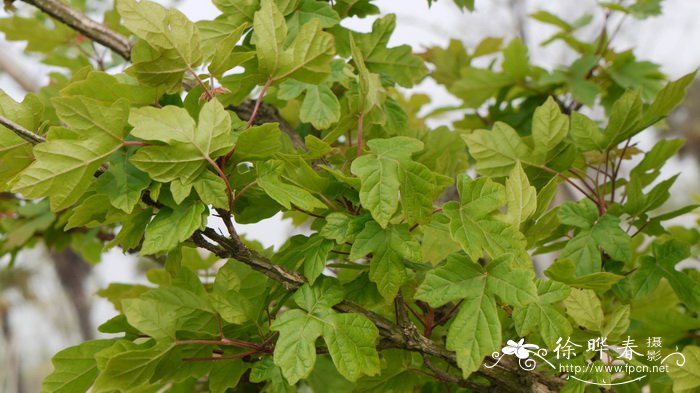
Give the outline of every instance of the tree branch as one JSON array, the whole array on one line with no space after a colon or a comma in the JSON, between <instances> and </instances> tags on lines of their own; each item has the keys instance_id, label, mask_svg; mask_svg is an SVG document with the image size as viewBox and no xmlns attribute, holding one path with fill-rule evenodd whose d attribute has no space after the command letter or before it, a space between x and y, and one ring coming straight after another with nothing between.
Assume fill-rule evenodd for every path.
<instances>
[{"instance_id":1,"label":"tree branch","mask_svg":"<svg viewBox=\"0 0 700 393\"><path fill-rule=\"evenodd\" d=\"M16 63L4 47L0 47L0 71L4 71L8 75L26 92L35 92L39 90L39 88L32 77L28 74L26 70Z\"/></svg>"},{"instance_id":2,"label":"tree branch","mask_svg":"<svg viewBox=\"0 0 700 393\"><path fill-rule=\"evenodd\" d=\"M20 0L38 8L55 19L63 23L94 41L99 43L112 50L125 59L130 61L131 49L131 44L128 38L110 29L104 25L92 19L57 0Z\"/></svg>"},{"instance_id":3,"label":"tree branch","mask_svg":"<svg viewBox=\"0 0 700 393\"><path fill-rule=\"evenodd\" d=\"M296 290L307 282L302 275L275 264L265 257L246 247L240 240L230 239L218 233L211 227L204 230L196 232L192 238L195 244L212 252L221 258L227 259L232 258L247 265L279 283L288 290ZM373 322L378 329L382 338L380 347L402 349L436 357L459 369L454 352L448 351L445 347L422 335L413 324L406 324L403 328L380 315L349 301L343 301L333 307L336 311L347 313L356 313L364 316ZM563 385L564 381L557 377L531 372L522 371L517 365L503 358L500 363L492 369L481 367L477 373L488 380L501 391L518 392L558 392ZM213 244L206 240L205 236L218 244ZM402 315L401 320L405 321L407 317Z\"/></svg>"},{"instance_id":4,"label":"tree branch","mask_svg":"<svg viewBox=\"0 0 700 393\"><path fill-rule=\"evenodd\" d=\"M5 117L0 114L0 125L4 126L21 138L30 143L35 145L46 141L45 138L32 132L18 124Z\"/></svg>"},{"instance_id":5,"label":"tree branch","mask_svg":"<svg viewBox=\"0 0 700 393\"><path fill-rule=\"evenodd\" d=\"M92 19L57 0L20 0L26 3L33 5L53 18L80 32L90 39L101 44L115 52L128 61L130 61L131 50L132 46L128 38L110 29L106 26ZM304 141L294 129L281 116L276 108L263 102L258 104L256 100L248 100L236 106L227 107L236 113L242 120L247 121L254 117L254 125L275 122L280 123L280 129L290 137L295 148L305 148ZM259 106L257 116L253 117L255 106Z\"/></svg>"}]
</instances>

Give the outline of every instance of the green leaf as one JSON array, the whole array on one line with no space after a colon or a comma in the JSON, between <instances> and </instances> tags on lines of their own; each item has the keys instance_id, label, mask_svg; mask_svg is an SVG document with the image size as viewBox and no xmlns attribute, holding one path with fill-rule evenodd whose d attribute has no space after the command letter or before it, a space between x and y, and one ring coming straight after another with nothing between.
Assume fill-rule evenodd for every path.
<instances>
[{"instance_id":1,"label":"green leaf","mask_svg":"<svg viewBox=\"0 0 700 393\"><path fill-rule=\"evenodd\" d=\"M249 24L241 24L224 37L216 41L216 48L208 69L211 73L219 78L221 78L225 72L250 60L255 57L255 52L249 51L237 51L234 49L243 34L248 28Z\"/></svg>"},{"instance_id":2,"label":"green leaf","mask_svg":"<svg viewBox=\"0 0 700 393\"><path fill-rule=\"evenodd\" d=\"M157 101L161 93L155 88L149 88L145 86L137 84L134 80L123 75L115 76L99 71L92 71L82 80L77 80L72 82L60 91L60 96L81 96L91 98L102 102L106 104L112 104L123 98L127 100L131 105L150 105Z\"/></svg>"},{"instance_id":3,"label":"green leaf","mask_svg":"<svg viewBox=\"0 0 700 393\"><path fill-rule=\"evenodd\" d=\"M513 268L513 255L505 255L489 263L485 269L463 256L454 254L448 258L446 263L430 271L416 293L415 298L428 302L434 308L459 299L464 299L461 309L450 326L446 344L448 349L456 351L458 363L465 377L480 367L482 359L498 349L501 343L501 327L496 308L495 296L511 305L526 305L538 300L534 279L534 272L527 270Z\"/></svg>"},{"instance_id":4,"label":"green leaf","mask_svg":"<svg viewBox=\"0 0 700 393\"><path fill-rule=\"evenodd\" d=\"M264 73L271 77L279 70L283 55L284 50L283 46L286 39L287 29L284 17L275 3L271 0L262 0L260 9L255 13L254 20L254 26L257 56L260 70Z\"/></svg>"},{"instance_id":5,"label":"green leaf","mask_svg":"<svg viewBox=\"0 0 700 393\"><path fill-rule=\"evenodd\" d=\"M370 73L365 63L364 56L356 44L352 35L350 35L350 43L353 60L358 73L359 95L358 99L359 101L358 109L361 114L369 113L372 109L379 106L383 100L383 90L380 76L374 73Z\"/></svg>"},{"instance_id":6,"label":"green leaf","mask_svg":"<svg viewBox=\"0 0 700 393\"><path fill-rule=\"evenodd\" d=\"M665 162L676 155L685 142L683 139L660 139L654 146L654 147L645 154L643 159L630 171L630 179L639 181L641 187L645 187L655 180L660 174Z\"/></svg>"},{"instance_id":7,"label":"green leaf","mask_svg":"<svg viewBox=\"0 0 700 393\"><path fill-rule=\"evenodd\" d=\"M236 152L234 156L241 161L250 160L268 159L283 149L282 140L283 135L280 130L278 124L274 123L268 123L263 125L251 127L239 133L236 143Z\"/></svg>"},{"instance_id":8,"label":"green leaf","mask_svg":"<svg viewBox=\"0 0 700 393\"><path fill-rule=\"evenodd\" d=\"M677 355L669 359L669 370L668 372L673 381L673 391L680 393L689 393L697 390L700 385L700 347L696 346L688 346L683 349L682 353L685 359L685 363L681 366L675 362L675 359L681 360Z\"/></svg>"},{"instance_id":9,"label":"green leaf","mask_svg":"<svg viewBox=\"0 0 700 393\"><path fill-rule=\"evenodd\" d=\"M517 160L525 164L530 165L533 163L530 149L521 139L515 130L511 127L504 123L496 122L491 130L476 130L470 134L462 136L466 143L472 156L476 161L475 167L478 173L488 176L500 177L509 175Z\"/></svg>"},{"instance_id":10,"label":"green leaf","mask_svg":"<svg viewBox=\"0 0 700 393\"><path fill-rule=\"evenodd\" d=\"M579 150L583 151L600 150L605 150L606 146L605 137L603 133L601 133L597 124L586 116L578 112L573 112L571 119L571 136Z\"/></svg>"},{"instance_id":11,"label":"green leaf","mask_svg":"<svg viewBox=\"0 0 700 393\"><path fill-rule=\"evenodd\" d=\"M455 0L455 4L461 9L465 8L470 11L474 11L474 5L475 1L473 0Z\"/></svg>"},{"instance_id":12,"label":"green leaf","mask_svg":"<svg viewBox=\"0 0 700 393\"><path fill-rule=\"evenodd\" d=\"M432 265L436 265L450 255L462 249L459 244L452 239L449 230L449 219L442 213L437 213L430 223L421 227L423 234L423 240L421 244L421 252L424 260L429 261Z\"/></svg>"},{"instance_id":13,"label":"green leaf","mask_svg":"<svg viewBox=\"0 0 700 393\"><path fill-rule=\"evenodd\" d=\"M208 205L212 205L216 208L228 209L228 204L227 189L223 179L210 171L204 171L193 184L195 190L202 201Z\"/></svg>"},{"instance_id":14,"label":"green leaf","mask_svg":"<svg viewBox=\"0 0 700 393\"><path fill-rule=\"evenodd\" d=\"M63 350L59 352L51 359L54 366L54 371L45 378L42 384L42 393L72 393L87 392L90 387L93 383L98 374L97 365L95 359L95 354L101 350L109 347L114 344L114 340L95 340L91 341L86 341L78 345Z\"/></svg>"},{"instance_id":15,"label":"green leaf","mask_svg":"<svg viewBox=\"0 0 700 393\"><path fill-rule=\"evenodd\" d=\"M500 89L509 86L515 82L511 76L499 73L486 69L475 68L469 66L461 69L461 75L459 79L454 82L450 90L454 95L463 100L465 105L471 107L479 107L486 101L497 94Z\"/></svg>"},{"instance_id":16,"label":"green leaf","mask_svg":"<svg viewBox=\"0 0 700 393\"><path fill-rule=\"evenodd\" d=\"M530 73L530 66L528 56L528 51L527 47L520 38L514 38L503 51L504 60L503 61L503 68L504 72L516 80L522 80Z\"/></svg>"},{"instance_id":17,"label":"green leaf","mask_svg":"<svg viewBox=\"0 0 700 393\"><path fill-rule=\"evenodd\" d=\"M552 97L549 97L546 102L535 110L532 122L532 133L534 149L535 154L541 154L545 155L556 147L566 136L569 130L569 119L566 115L562 114L559 106Z\"/></svg>"},{"instance_id":18,"label":"green leaf","mask_svg":"<svg viewBox=\"0 0 700 393\"><path fill-rule=\"evenodd\" d=\"M255 11L259 7L260 1L258 0L212 0L213 4L220 10L237 25L245 21L253 21Z\"/></svg>"},{"instance_id":19,"label":"green leaf","mask_svg":"<svg viewBox=\"0 0 700 393\"><path fill-rule=\"evenodd\" d=\"M315 340L323 334L324 324L301 310L291 310L278 317L270 328L279 332L280 336L275 345L274 358L275 364L280 367L284 376L290 385L296 384L299 380L308 377L312 370L316 361L316 349Z\"/></svg>"},{"instance_id":20,"label":"green leaf","mask_svg":"<svg viewBox=\"0 0 700 393\"><path fill-rule=\"evenodd\" d=\"M631 305L622 305L624 306L617 307L614 312L606 316L605 320L605 324L601 332L602 335L606 337L621 337L628 330L630 323L630 315Z\"/></svg>"},{"instance_id":21,"label":"green leaf","mask_svg":"<svg viewBox=\"0 0 700 393\"><path fill-rule=\"evenodd\" d=\"M300 27L314 19L318 19L321 23L321 27L325 29L336 25L341 21L338 13L333 10L330 4L324 2L313 0L302 0L297 11L292 13L287 19L288 27L288 32L290 36L296 36Z\"/></svg>"},{"instance_id":22,"label":"green leaf","mask_svg":"<svg viewBox=\"0 0 700 393\"><path fill-rule=\"evenodd\" d=\"M105 105L98 101L82 97L61 97L54 100L58 113L62 120L72 128L82 139L51 139L34 147L35 160L28 168L23 171L13 187L13 191L22 193L26 198L40 198L48 196L53 210L62 210L77 202L92 183L94 173L102 163L122 146L122 139L125 133L128 105L125 100L119 100L112 105Z\"/></svg>"},{"instance_id":23,"label":"green leaf","mask_svg":"<svg viewBox=\"0 0 700 393\"><path fill-rule=\"evenodd\" d=\"M469 297L473 297L485 289L486 277L481 267L465 257L458 254L454 254L447 258L446 263L430 271L426 275L425 279L418 288L415 297L428 303L433 307L439 307L449 302Z\"/></svg>"},{"instance_id":24,"label":"green leaf","mask_svg":"<svg viewBox=\"0 0 700 393\"><path fill-rule=\"evenodd\" d=\"M54 28L49 28L43 21L36 18L24 18L17 15L0 20L0 29L4 34L6 40L11 41L24 41L28 44L26 50L30 52L39 52L48 53L59 47L64 47L69 44L76 37L76 32L62 24L54 25Z\"/></svg>"},{"instance_id":25,"label":"green leaf","mask_svg":"<svg viewBox=\"0 0 700 393\"><path fill-rule=\"evenodd\" d=\"M464 174L458 178L458 189L460 196L460 203L452 202L444 205L445 214L450 220L450 233L468 255L475 260L487 255L495 257L505 253L515 254L519 265L529 265L529 258L525 252L525 240L522 234L513 226L502 221L500 215L496 210L505 204L505 191L503 186L485 178L480 178L473 180Z\"/></svg>"},{"instance_id":26,"label":"green leaf","mask_svg":"<svg viewBox=\"0 0 700 393\"><path fill-rule=\"evenodd\" d=\"M154 374L159 364L168 354L174 347L174 343L162 343L146 349L127 350L112 357L106 362L105 366L101 371L94 384L91 391L97 393L129 390L143 386L148 386L151 378Z\"/></svg>"},{"instance_id":27,"label":"green leaf","mask_svg":"<svg viewBox=\"0 0 700 393\"><path fill-rule=\"evenodd\" d=\"M674 108L678 106L685 97L687 88L695 81L697 71L688 74L675 81L668 83L656 96L653 102L645 112L643 117L642 124L649 126L659 121L668 115Z\"/></svg>"},{"instance_id":28,"label":"green leaf","mask_svg":"<svg viewBox=\"0 0 700 393\"><path fill-rule=\"evenodd\" d=\"M272 0L262 0L260 10L255 13L254 25L256 49L260 70L265 76L274 81L290 77L309 83L324 79L330 72L330 62L335 54L333 37L328 33L322 31L320 19L313 19L309 22L302 25L293 42L286 49L284 44L287 39L287 26L283 14Z\"/></svg>"},{"instance_id":29,"label":"green leaf","mask_svg":"<svg viewBox=\"0 0 700 393\"><path fill-rule=\"evenodd\" d=\"M306 92L300 108L299 117L301 121L312 124L316 128L321 130L328 128L339 120L341 112L340 104L336 96L325 83L320 85L307 85Z\"/></svg>"},{"instance_id":30,"label":"green leaf","mask_svg":"<svg viewBox=\"0 0 700 393\"><path fill-rule=\"evenodd\" d=\"M433 209L432 202L438 188L437 178L427 167L412 160L412 154L421 150L423 146L422 142L411 138L403 137L396 137L388 139L374 139L367 142L371 154L362 156L354 160L351 167L351 172L359 177L362 181L360 192L360 200L365 208L369 209L373 217L382 227L386 228L398 208L399 202L409 223L423 223L429 220Z\"/></svg>"},{"instance_id":31,"label":"green leaf","mask_svg":"<svg viewBox=\"0 0 700 393\"><path fill-rule=\"evenodd\" d=\"M463 377L466 378L480 367L484 357L499 350L502 341L501 328L494 299L483 292L483 286L478 294L474 297L465 299L458 313L450 326L446 342L446 348L456 352L457 362L462 371Z\"/></svg>"},{"instance_id":32,"label":"green leaf","mask_svg":"<svg viewBox=\"0 0 700 393\"><path fill-rule=\"evenodd\" d=\"M641 124L642 109L643 105L639 91L628 91L613 104L608 124L604 132L605 148L610 149L625 140L630 138L645 128Z\"/></svg>"},{"instance_id":33,"label":"green leaf","mask_svg":"<svg viewBox=\"0 0 700 393\"><path fill-rule=\"evenodd\" d=\"M537 196L535 188L530 185L528 178L519 162L517 162L506 182L505 189L508 210L505 216L506 221L516 227L517 227L535 213L537 209Z\"/></svg>"},{"instance_id":34,"label":"green leaf","mask_svg":"<svg viewBox=\"0 0 700 393\"><path fill-rule=\"evenodd\" d=\"M32 145L28 142L18 136L10 130L0 124L0 191L6 191L15 176L28 166L32 161ZM22 104L16 102L3 91L0 88L0 114L14 122L30 130L35 130L37 125L33 111L30 105L32 101L29 95Z\"/></svg>"},{"instance_id":35,"label":"green leaf","mask_svg":"<svg viewBox=\"0 0 700 393\"><path fill-rule=\"evenodd\" d=\"M233 135L231 131L231 120L221 104L215 99L204 105L199 115L199 121L196 126L185 109L172 107L159 108L145 108L133 110L129 120L134 127L131 134L142 139L167 143L167 146L148 146L140 149L129 159L136 167L147 173L156 181L169 182L179 178L184 184L193 183L212 160L229 152L233 145Z\"/></svg>"},{"instance_id":36,"label":"green leaf","mask_svg":"<svg viewBox=\"0 0 700 393\"><path fill-rule=\"evenodd\" d=\"M328 256L334 245L333 241L325 239L320 236L314 236L304 249L304 276L308 279L311 284L319 277L325 268Z\"/></svg>"},{"instance_id":37,"label":"green leaf","mask_svg":"<svg viewBox=\"0 0 700 393\"><path fill-rule=\"evenodd\" d=\"M355 260L372 253L372 260L370 264L370 280L376 283L379 291L385 299L393 299L401 286L407 279L406 269L403 262L404 258L410 261L416 262L420 260L420 246L416 240L412 238L407 225L392 225L384 229L377 222L370 221L365 224L364 230L357 235L351 249L349 259Z\"/></svg>"},{"instance_id":38,"label":"green leaf","mask_svg":"<svg viewBox=\"0 0 700 393\"><path fill-rule=\"evenodd\" d=\"M243 375L251 366L240 359L232 359L214 362L208 380L208 387L212 393L226 393L228 388L234 388L238 385L240 380Z\"/></svg>"},{"instance_id":39,"label":"green leaf","mask_svg":"<svg viewBox=\"0 0 700 393\"><path fill-rule=\"evenodd\" d=\"M576 265L574 261L570 259L563 259L559 258L552 265L545 270L544 274L550 279L564 283L576 288L598 290L605 290L609 289L616 283L625 278L623 276L608 272L600 272L576 277Z\"/></svg>"},{"instance_id":40,"label":"green leaf","mask_svg":"<svg viewBox=\"0 0 700 393\"><path fill-rule=\"evenodd\" d=\"M593 274L601 272L601 256L598 248L602 248L612 259L625 262L632 258L631 240L628 234L620 228L620 219L609 214L599 217L596 206L589 200L585 199L577 203L569 202L563 204L559 210L559 219L564 224L581 228L571 240L567 242L558 259L571 259L577 263L576 273L577 277Z\"/></svg>"},{"instance_id":41,"label":"green leaf","mask_svg":"<svg viewBox=\"0 0 700 393\"><path fill-rule=\"evenodd\" d=\"M558 338L571 336L572 327L562 313L552 304L560 302L568 296L570 292L569 288L563 284L552 281L544 281L538 280L538 289L539 299L536 303L531 303L523 307L515 307L512 314L517 333L521 336L525 336L531 333L538 332L544 341L549 346L553 346Z\"/></svg>"},{"instance_id":42,"label":"green leaf","mask_svg":"<svg viewBox=\"0 0 700 393\"><path fill-rule=\"evenodd\" d=\"M135 78L142 84L156 88L161 88L169 93L174 94L180 91L182 87L182 83L185 72L189 71L188 65L182 62L175 50L159 51L148 45L147 41L138 41L133 47L131 57L132 65L125 72L129 75Z\"/></svg>"},{"instance_id":43,"label":"green leaf","mask_svg":"<svg viewBox=\"0 0 700 393\"><path fill-rule=\"evenodd\" d=\"M413 55L411 47L407 45L389 48L387 47L389 39L395 28L397 18L392 13L376 20L373 24L371 33L351 33L354 41L361 52L364 61L369 71L388 76L401 86L410 87L421 81L427 75L427 68L419 58Z\"/></svg>"},{"instance_id":44,"label":"green leaf","mask_svg":"<svg viewBox=\"0 0 700 393\"><path fill-rule=\"evenodd\" d=\"M263 275L235 261L230 261L218 270L210 298L213 307L227 322L239 325L251 320L257 320L264 305L268 282Z\"/></svg>"},{"instance_id":45,"label":"green leaf","mask_svg":"<svg viewBox=\"0 0 700 393\"><path fill-rule=\"evenodd\" d=\"M358 216L350 216L343 213L334 212L325 217L326 223L320 231L320 235L329 239L335 240L337 244L342 244L350 242L354 240L355 236L363 230L366 222L371 219L366 215Z\"/></svg>"},{"instance_id":46,"label":"green leaf","mask_svg":"<svg viewBox=\"0 0 700 393\"><path fill-rule=\"evenodd\" d=\"M692 309L696 310L700 309L700 288L694 280L687 274L683 272L677 271L675 265L689 257L690 253L688 246L680 241L676 240L667 240L663 242L658 241L652 244L652 250L653 256L645 256L640 261L640 269L634 272L631 278L633 287L637 296L645 296L652 292L658 285L661 278L666 278L680 299L685 304Z\"/></svg>"},{"instance_id":47,"label":"green leaf","mask_svg":"<svg viewBox=\"0 0 700 393\"><path fill-rule=\"evenodd\" d=\"M196 67L201 63L202 55L199 45L199 33L195 24L188 20L186 16L174 8L167 9L157 3L146 0L139 1L131 0L118 0L117 8L123 20L125 27L144 40L152 47L166 51L171 51L176 54L177 59L190 68Z\"/></svg>"},{"instance_id":48,"label":"green leaf","mask_svg":"<svg viewBox=\"0 0 700 393\"><path fill-rule=\"evenodd\" d=\"M286 312L273 323L272 329L280 332L280 337L275 349L274 360L289 383L293 384L309 375L313 368L316 360L315 340L322 335L326 343L333 362L341 375L353 382L362 375L374 375L379 373L379 358L374 345L379 333L376 327L368 318L358 314L347 313L339 314L330 308L343 300L343 291L334 279L323 278L318 280L313 287L307 284L301 287L294 295L295 302L309 313L299 310L291 310Z\"/></svg>"},{"instance_id":49,"label":"green leaf","mask_svg":"<svg viewBox=\"0 0 700 393\"><path fill-rule=\"evenodd\" d=\"M190 200L174 209L165 207L161 209L147 227L143 244L140 253L144 255L154 254L172 249L180 243L188 239L196 229L203 229L206 224L207 210L206 206Z\"/></svg>"},{"instance_id":50,"label":"green leaf","mask_svg":"<svg viewBox=\"0 0 700 393\"><path fill-rule=\"evenodd\" d=\"M309 191L297 186L283 182L281 177L284 169L284 162L277 160L268 160L257 165L257 175L258 173L257 183L271 198L287 209L292 209L292 205L307 211L312 211L316 209L325 209L326 205L313 196Z\"/></svg>"},{"instance_id":51,"label":"green leaf","mask_svg":"<svg viewBox=\"0 0 700 393\"><path fill-rule=\"evenodd\" d=\"M341 375L351 381L355 381L362 375L377 375L380 371L379 359L375 345L379 333L375 325L364 316L357 314L343 313L345 314L332 314L325 321L323 328L323 336L334 364Z\"/></svg>"},{"instance_id":52,"label":"green leaf","mask_svg":"<svg viewBox=\"0 0 700 393\"><path fill-rule=\"evenodd\" d=\"M600 332L603 327L604 316L600 300L592 290L588 289L580 289L582 290L573 289L570 293L568 298L564 300L564 306L566 307L567 313L577 324L591 331Z\"/></svg>"},{"instance_id":53,"label":"green leaf","mask_svg":"<svg viewBox=\"0 0 700 393\"><path fill-rule=\"evenodd\" d=\"M528 269L517 268L513 256L508 253L491 261L486 267L486 272L487 276L486 280L487 290L494 295L507 304L517 306L523 306L537 301L537 288L535 284L535 275L533 271Z\"/></svg>"},{"instance_id":54,"label":"green leaf","mask_svg":"<svg viewBox=\"0 0 700 393\"><path fill-rule=\"evenodd\" d=\"M592 227L598 218L598 210L594 203L588 199L583 199L578 202L574 202L568 201L560 205L558 212L559 221L564 224L586 229Z\"/></svg>"},{"instance_id":55,"label":"green leaf","mask_svg":"<svg viewBox=\"0 0 700 393\"><path fill-rule=\"evenodd\" d=\"M151 182L149 176L139 170L127 160L126 154L116 154L113 158L108 171L102 174L95 183L96 191L107 196L112 206L130 214L140 201L142 192L149 186Z\"/></svg>"}]
</instances>

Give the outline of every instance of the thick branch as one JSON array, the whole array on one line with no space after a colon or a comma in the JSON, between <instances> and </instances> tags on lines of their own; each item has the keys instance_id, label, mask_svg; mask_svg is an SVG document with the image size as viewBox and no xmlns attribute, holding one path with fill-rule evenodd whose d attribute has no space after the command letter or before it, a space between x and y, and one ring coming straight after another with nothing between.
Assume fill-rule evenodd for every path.
<instances>
[{"instance_id":1,"label":"thick branch","mask_svg":"<svg viewBox=\"0 0 700 393\"><path fill-rule=\"evenodd\" d=\"M131 49L131 44L128 38L110 29L104 25L92 19L57 0L21 0L27 3L33 5L49 15L53 18L65 24L94 41L99 43L111 49L125 59L130 61Z\"/></svg>"},{"instance_id":2,"label":"thick branch","mask_svg":"<svg viewBox=\"0 0 700 393\"><path fill-rule=\"evenodd\" d=\"M195 233L193 240L197 245L210 251L222 258L233 258L264 274L289 290L297 289L306 283L304 277L298 273L275 264L244 245L240 240L228 238L207 227L204 231ZM351 302L344 301L333 307L338 311L345 313L355 313L363 315L372 321L379 330L382 339L380 346L384 348L395 348L407 350L438 358L458 369L455 353L449 351L443 346L430 339L425 337L411 324L401 327L378 314ZM531 372L525 372L519 369L518 365L503 358L498 365L491 369L481 367L478 373L490 381L495 389L506 389L499 391L520 392L555 392L560 390L564 382L559 378ZM206 240L205 236L219 244L213 244Z\"/></svg>"},{"instance_id":3,"label":"thick branch","mask_svg":"<svg viewBox=\"0 0 700 393\"><path fill-rule=\"evenodd\" d=\"M12 57L4 47L0 47L0 71L4 71L8 75L26 92L35 92L39 90L39 88L35 81L27 72L27 71L14 61Z\"/></svg>"},{"instance_id":4,"label":"thick branch","mask_svg":"<svg viewBox=\"0 0 700 393\"><path fill-rule=\"evenodd\" d=\"M7 128L23 139L32 144L36 144L41 143L46 141L45 138L30 131L18 124L12 121L5 117L0 115L0 125L1 125Z\"/></svg>"}]
</instances>

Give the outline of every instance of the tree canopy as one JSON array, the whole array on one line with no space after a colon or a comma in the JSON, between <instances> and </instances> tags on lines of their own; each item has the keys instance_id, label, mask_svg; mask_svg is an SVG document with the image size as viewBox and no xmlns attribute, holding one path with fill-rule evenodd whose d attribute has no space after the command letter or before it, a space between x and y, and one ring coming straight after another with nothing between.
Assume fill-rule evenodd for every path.
<instances>
[{"instance_id":1,"label":"tree canopy","mask_svg":"<svg viewBox=\"0 0 700 393\"><path fill-rule=\"evenodd\" d=\"M698 254L699 229L668 224L674 218L691 214L696 205L669 208L670 189L677 177L661 178L661 167L682 147L683 140L662 139L645 152L636 143L640 134L656 126L682 101L695 73L670 82L655 64L611 47L610 14L646 18L659 14L661 0L641 0L599 4L605 17L594 40L585 41L577 31L595 22L589 15L570 22L543 10L530 17L557 29L545 45L564 45L576 54L573 62L550 70L532 63L523 40L486 37L473 49L456 40L422 51L389 42L397 23L394 14L376 16L370 32L355 32L340 22L381 14L372 0L212 0L222 15L194 23L179 11L148 0L118 0L99 16L91 1L5 0L9 16L0 19L0 31L55 68L48 84L17 103L0 89L0 193L0 251L14 259L18 252L41 243L54 250L69 247L96 264L102 252L114 248L157 261L159 267L146 273L150 286L113 283L99 292L119 313L98 328L111 337L88 341L55 354L53 372L43 381L43 392L333 391L390 392L584 392L624 385L625 391L692 392L700 388L700 274L676 265ZM280 250L265 248L237 233L236 225L259 222L281 212L309 234L290 237ZM428 77L444 87L461 104L425 113L430 97L409 90ZM612 361L628 366L667 366L667 372L618 372L602 367ZM458 120L437 128L428 120L449 112ZM472 1L453 1L465 13L480 5Z\"/></svg>"}]
</instances>

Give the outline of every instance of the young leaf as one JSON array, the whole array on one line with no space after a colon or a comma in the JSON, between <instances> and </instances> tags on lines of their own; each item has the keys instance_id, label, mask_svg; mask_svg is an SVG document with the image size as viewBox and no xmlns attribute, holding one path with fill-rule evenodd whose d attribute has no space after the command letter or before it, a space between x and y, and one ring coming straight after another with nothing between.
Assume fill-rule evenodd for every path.
<instances>
[{"instance_id":1,"label":"young leaf","mask_svg":"<svg viewBox=\"0 0 700 393\"><path fill-rule=\"evenodd\" d=\"M554 305L567 297L571 290L563 284L552 281L544 281L538 280L537 286L538 288L539 300L522 307L515 307L513 310L513 318L518 335L524 336L537 331L547 345L553 346L558 338L567 337L571 334L572 328L570 324L558 309Z\"/></svg>"},{"instance_id":2,"label":"young leaf","mask_svg":"<svg viewBox=\"0 0 700 393\"><path fill-rule=\"evenodd\" d=\"M91 341L86 341L76 346L65 349L59 352L51 359L54 366L54 371L45 378L42 385L41 393L66 393L87 392L94 381L98 374L97 365L95 359L95 354L103 349L107 348L114 344L114 340L95 340Z\"/></svg>"},{"instance_id":3,"label":"young leaf","mask_svg":"<svg viewBox=\"0 0 700 393\"><path fill-rule=\"evenodd\" d=\"M427 69L421 60L412 54L411 47L406 45L391 48L387 47L389 39L395 28L396 17L392 13L382 18L376 20L373 24L371 34L352 33L353 38L369 71L376 73L387 75L403 87L410 87L422 80L427 73Z\"/></svg>"},{"instance_id":4,"label":"young leaf","mask_svg":"<svg viewBox=\"0 0 700 393\"><path fill-rule=\"evenodd\" d=\"M369 209L373 217L382 227L386 228L401 202L404 214L410 224L426 222L430 217L433 208L432 202L438 188L437 180L434 174L425 166L416 162L411 159L412 154L421 150L423 146L422 142L411 138L403 137L396 137L388 139L373 139L368 142L371 154L362 156L353 161L350 171L362 180L360 192L360 200L365 208ZM399 192L401 196L399 201Z\"/></svg>"},{"instance_id":5,"label":"young leaf","mask_svg":"<svg viewBox=\"0 0 700 393\"><path fill-rule=\"evenodd\" d=\"M567 313L577 324L591 331L600 332L603 327L604 316L600 300L592 290L572 290L568 297L564 301L564 306L566 307Z\"/></svg>"},{"instance_id":6,"label":"young leaf","mask_svg":"<svg viewBox=\"0 0 700 393\"><path fill-rule=\"evenodd\" d=\"M401 286L407 278L406 269L403 262L404 258L410 261L420 261L420 247L417 241L412 238L407 225L392 225L384 229L374 221L368 221L363 230L356 237L351 250L349 258L355 260L372 253L373 257L370 266L370 279L376 283L379 291L385 299L393 299Z\"/></svg>"},{"instance_id":7,"label":"young leaf","mask_svg":"<svg viewBox=\"0 0 700 393\"><path fill-rule=\"evenodd\" d=\"M519 162L516 164L507 180L505 189L508 208L507 214L505 216L506 221L516 227L517 227L535 213L537 206L537 196L535 188L530 185L528 178Z\"/></svg>"},{"instance_id":8,"label":"young leaf","mask_svg":"<svg viewBox=\"0 0 700 393\"><path fill-rule=\"evenodd\" d=\"M525 252L525 243L523 235L515 227L500 220L495 210L505 205L506 199L504 187L486 178L479 178L475 181L464 175L458 178L458 189L460 196L460 203L450 202L444 206L445 215L450 218L450 232L452 236L472 259L478 259L485 255L495 257L505 253L514 253L520 264L527 265L529 259Z\"/></svg>"}]
</instances>

